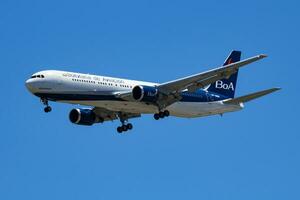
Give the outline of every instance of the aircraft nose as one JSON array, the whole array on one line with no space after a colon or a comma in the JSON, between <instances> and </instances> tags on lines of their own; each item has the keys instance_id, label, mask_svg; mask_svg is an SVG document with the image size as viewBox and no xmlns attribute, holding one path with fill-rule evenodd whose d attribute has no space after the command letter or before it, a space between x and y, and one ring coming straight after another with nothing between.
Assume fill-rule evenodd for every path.
<instances>
[{"instance_id":1,"label":"aircraft nose","mask_svg":"<svg viewBox=\"0 0 300 200\"><path fill-rule=\"evenodd\" d=\"M28 79L25 83L25 85L30 92L33 93L35 93L33 92L37 89L34 87L34 81L32 79Z\"/></svg>"}]
</instances>

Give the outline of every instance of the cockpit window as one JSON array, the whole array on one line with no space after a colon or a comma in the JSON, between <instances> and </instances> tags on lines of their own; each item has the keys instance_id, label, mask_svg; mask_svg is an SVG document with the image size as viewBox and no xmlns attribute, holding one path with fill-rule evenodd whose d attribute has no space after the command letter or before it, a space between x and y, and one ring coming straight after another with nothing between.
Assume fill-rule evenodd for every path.
<instances>
[{"instance_id":1,"label":"cockpit window","mask_svg":"<svg viewBox=\"0 0 300 200\"><path fill-rule=\"evenodd\" d=\"M45 76L43 75L34 75L30 77L33 79L34 78L45 78Z\"/></svg>"}]
</instances>

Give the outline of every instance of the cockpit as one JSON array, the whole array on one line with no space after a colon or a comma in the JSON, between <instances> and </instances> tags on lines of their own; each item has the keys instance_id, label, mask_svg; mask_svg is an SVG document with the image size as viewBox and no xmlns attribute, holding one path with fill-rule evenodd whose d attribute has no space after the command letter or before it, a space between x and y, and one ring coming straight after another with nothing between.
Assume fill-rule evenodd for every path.
<instances>
[{"instance_id":1,"label":"cockpit","mask_svg":"<svg viewBox=\"0 0 300 200\"><path fill-rule=\"evenodd\" d=\"M43 75L33 75L32 74L31 79L36 78L45 78L45 76Z\"/></svg>"}]
</instances>

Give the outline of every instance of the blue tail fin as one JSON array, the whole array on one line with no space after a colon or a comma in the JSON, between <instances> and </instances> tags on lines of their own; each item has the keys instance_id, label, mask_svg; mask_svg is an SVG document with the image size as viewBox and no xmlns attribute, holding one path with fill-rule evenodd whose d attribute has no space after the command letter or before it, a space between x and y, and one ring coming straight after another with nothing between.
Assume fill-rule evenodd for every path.
<instances>
[{"instance_id":1,"label":"blue tail fin","mask_svg":"<svg viewBox=\"0 0 300 200\"><path fill-rule=\"evenodd\" d=\"M219 80L212 84L208 87L207 91L219 94L227 98L234 98L234 97L236 86L237 79L238 75L238 70L236 73L231 75L228 79L223 79ZM232 51L228 57L225 61L223 65L223 66L240 61L241 55L241 51Z\"/></svg>"}]
</instances>

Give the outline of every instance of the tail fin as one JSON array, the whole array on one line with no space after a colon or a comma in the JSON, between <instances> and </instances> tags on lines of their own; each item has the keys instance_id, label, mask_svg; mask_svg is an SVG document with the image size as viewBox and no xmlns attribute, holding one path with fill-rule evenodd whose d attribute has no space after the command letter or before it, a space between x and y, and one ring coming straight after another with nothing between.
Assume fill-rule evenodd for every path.
<instances>
[{"instance_id":1,"label":"tail fin","mask_svg":"<svg viewBox=\"0 0 300 200\"><path fill-rule=\"evenodd\" d=\"M216 93L221 95L227 98L234 98L234 97L236 86L237 79L238 75L238 70L236 73L231 75L228 79L223 79L219 80L214 83L213 83L208 87L207 91ZM223 65L223 66L240 61L241 55L241 51L232 51L228 57L225 61Z\"/></svg>"}]
</instances>

